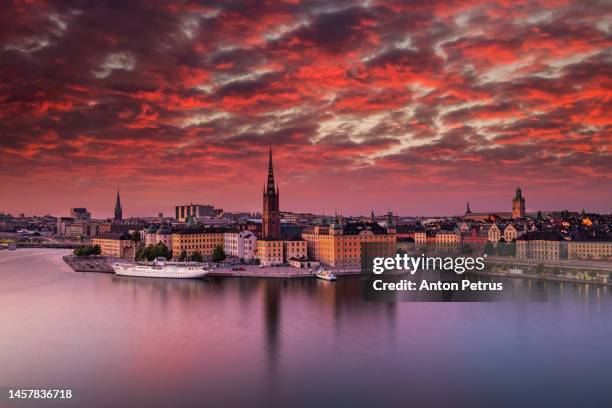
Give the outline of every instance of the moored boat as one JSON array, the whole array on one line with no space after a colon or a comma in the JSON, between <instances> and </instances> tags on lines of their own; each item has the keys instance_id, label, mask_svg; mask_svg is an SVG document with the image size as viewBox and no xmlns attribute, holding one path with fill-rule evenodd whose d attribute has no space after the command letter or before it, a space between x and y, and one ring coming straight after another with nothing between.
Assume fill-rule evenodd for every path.
<instances>
[{"instance_id":1,"label":"moored boat","mask_svg":"<svg viewBox=\"0 0 612 408\"><path fill-rule=\"evenodd\" d=\"M337 279L336 275L332 273L328 270L321 269L314 275L319 279L333 281Z\"/></svg>"},{"instance_id":2,"label":"moored boat","mask_svg":"<svg viewBox=\"0 0 612 408\"><path fill-rule=\"evenodd\" d=\"M161 278L180 278L184 279L195 278L200 278L211 272L211 269L201 263L167 262L165 258L158 258L151 263L114 263L112 267L116 275L127 276Z\"/></svg>"}]
</instances>

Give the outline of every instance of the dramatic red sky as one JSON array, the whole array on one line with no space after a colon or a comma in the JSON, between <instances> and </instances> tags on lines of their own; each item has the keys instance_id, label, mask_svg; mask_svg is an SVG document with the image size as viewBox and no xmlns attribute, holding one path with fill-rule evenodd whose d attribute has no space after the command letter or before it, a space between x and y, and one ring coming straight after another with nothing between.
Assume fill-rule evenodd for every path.
<instances>
[{"instance_id":1,"label":"dramatic red sky","mask_svg":"<svg viewBox=\"0 0 612 408\"><path fill-rule=\"evenodd\" d=\"M384 1L227 1L216 7L193 1L140 1L108 2L9 0L0 4L0 211L63 215L73 206L87 206L96 218L112 215L116 187L121 186L125 216L152 215L189 201L214 204L227 210L259 210L267 165L266 149L272 145L283 210L354 214L391 210L401 214L458 214L469 200L473 211L509 210L515 187L520 184L527 199L527 210L565 209L607 212L612 211L612 3L604 1Z\"/></svg>"}]
</instances>

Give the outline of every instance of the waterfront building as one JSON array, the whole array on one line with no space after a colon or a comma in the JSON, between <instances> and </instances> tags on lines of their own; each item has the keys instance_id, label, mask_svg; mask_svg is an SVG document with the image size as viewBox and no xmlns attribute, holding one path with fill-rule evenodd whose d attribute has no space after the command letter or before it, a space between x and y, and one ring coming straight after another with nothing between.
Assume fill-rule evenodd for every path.
<instances>
[{"instance_id":1,"label":"waterfront building","mask_svg":"<svg viewBox=\"0 0 612 408\"><path fill-rule=\"evenodd\" d=\"M253 232L246 230L239 231L227 232L224 235L224 250L226 255L236 257L242 260L249 261L255 258L257 251L257 238Z\"/></svg>"},{"instance_id":2,"label":"waterfront building","mask_svg":"<svg viewBox=\"0 0 612 408\"><path fill-rule=\"evenodd\" d=\"M307 244L305 240L301 239L297 239L295 240L291 240L283 241L283 251L284 261L288 263L290 259L298 260L303 259L307 259Z\"/></svg>"},{"instance_id":3,"label":"waterfront building","mask_svg":"<svg viewBox=\"0 0 612 408\"><path fill-rule=\"evenodd\" d=\"M568 259L573 260L612 260L612 240L609 238L584 238L579 240L571 241L567 243L568 251Z\"/></svg>"},{"instance_id":4,"label":"waterfront building","mask_svg":"<svg viewBox=\"0 0 612 408\"><path fill-rule=\"evenodd\" d=\"M173 232L171 236L172 242L171 246L174 258L178 258L184 250L189 256L198 251L207 259L211 256L216 247L224 248L224 235L227 230L220 228L189 228Z\"/></svg>"},{"instance_id":5,"label":"waterfront building","mask_svg":"<svg viewBox=\"0 0 612 408\"><path fill-rule=\"evenodd\" d=\"M121 204L120 197L119 189L117 189L117 193L115 206L114 213L114 221L119 223L123 220L122 213L122 208Z\"/></svg>"},{"instance_id":6,"label":"waterfront building","mask_svg":"<svg viewBox=\"0 0 612 408\"><path fill-rule=\"evenodd\" d=\"M70 214L72 218L76 221L88 221L91 219L91 215L87 210L86 208L71 208L70 210Z\"/></svg>"},{"instance_id":7,"label":"waterfront building","mask_svg":"<svg viewBox=\"0 0 612 408\"><path fill-rule=\"evenodd\" d=\"M180 205L175 207L175 217L177 221L182 223L187 222L191 218L197 219L198 218L211 218L216 216L216 212L214 206L210 205L196 204L191 204L187 205Z\"/></svg>"},{"instance_id":8,"label":"waterfront building","mask_svg":"<svg viewBox=\"0 0 612 408\"><path fill-rule=\"evenodd\" d=\"M549 232L539 232L529 232L519 237L516 241L516 257L524 259L553 260L567 259L567 244L561 235Z\"/></svg>"},{"instance_id":9,"label":"waterfront building","mask_svg":"<svg viewBox=\"0 0 612 408\"><path fill-rule=\"evenodd\" d=\"M283 249L284 251L284 245L282 240L264 239L258 239L257 242L257 257L259 260L261 265L268 266L275 265L279 265L283 264L284 260Z\"/></svg>"},{"instance_id":10,"label":"waterfront building","mask_svg":"<svg viewBox=\"0 0 612 408\"><path fill-rule=\"evenodd\" d=\"M521 188L517 187L515 195L512 202L512 218L516 219L525 218L525 200L522 196Z\"/></svg>"},{"instance_id":11,"label":"waterfront building","mask_svg":"<svg viewBox=\"0 0 612 408\"><path fill-rule=\"evenodd\" d=\"M135 244L130 235L121 233L104 233L106 234L101 234L92 239L92 245L99 245L101 249L101 255L119 258L134 258L135 254Z\"/></svg>"},{"instance_id":12,"label":"waterfront building","mask_svg":"<svg viewBox=\"0 0 612 408\"><path fill-rule=\"evenodd\" d=\"M349 223L344 225L334 222L328 227L317 226L305 230L302 235L307 244L307 254L309 258L318 260L323 264L333 267L337 267L354 269L360 267L363 245L372 244L370 248L376 248L377 256L394 256L396 252L396 235L389 232L384 228L376 223L367 222Z\"/></svg>"}]
</instances>

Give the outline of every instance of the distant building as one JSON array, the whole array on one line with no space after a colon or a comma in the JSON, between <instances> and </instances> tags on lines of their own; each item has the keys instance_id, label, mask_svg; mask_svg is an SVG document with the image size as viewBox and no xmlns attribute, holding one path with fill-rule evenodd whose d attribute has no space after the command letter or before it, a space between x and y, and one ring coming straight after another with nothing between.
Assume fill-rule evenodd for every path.
<instances>
[{"instance_id":1,"label":"distant building","mask_svg":"<svg viewBox=\"0 0 612 408\"><path fill-rule=\"evenodd\" d=\"M254 233L247 230L241 230L243 231L229 232L224 233L224 250L227 255L239 258L239 259L247 261L254 259L257 253L257 239Z\"/></svg>"},{"instance_id":2,"label":"distant building","mask_svg":"<svg viewBox=\"0 0 612 408\"><path fill-rule=\"evenodd\" d=\"M76 221L88 221L91 219L91 215L87 210L86 208L71 208L70 210L70 214L72 218Z\"/></svg>"},{"instance_id":3,"label":"distant building","mask_svg":"<svg viewBox=\"0 0 612 408\"><path fill-rule=\"evenodd\" d=\"M58 217L57 222L57 229L56 231L57 235L67 236L67 227L74 222L74 218L70 217Z\"/></svg>"},{"instance_id":4,"label":"distant building","mask_svg":"<svg viewBox=\"0 0 612 408\"><path fill-rule=\"evenodd\" d=\"M548 260L555 261L553 260L567 259L567 245L562 236L554 233L546 232L529 232L516 239L516 257L526 259Z\"/></svg>"},{"instance_id":5,"label":"distant building","mask_svg":"<svg viewBox=\"0 0 612 408\"><path fill-rule=\"evenodd\" d=\"M583 239L581 240L571 241L567 243L568 251L568 259L573 260L612 260L612 240L608 239Z\"/></svg>"},{"instance_id":6,"label":"distant building","mask_svg":"<svg viewBox=\"0 0 612 408\"><path fill-rule=\"evenodd\" d=\"M521 188L517 187L516 191L515 196L512 202L512 218L514 219L525 218L525 200L522 196Z\"/></svg>"},{"instance_id":7,"label":"distant building","mask_svg":"<svg viewBox=\"0 0 612 408\"><path fill-rule=\"evenodd\" d=\"M175 207L175 217L178 222L187 222L191 218L196 218L215 217L216 215L215 209L212 205L191 204L187 205L181 205Z\"/></svg>"},{"instance_id":8,"label":"distant building","mask_svg":"<svg viewBox=\"0 0 612 408\"><path fill-rule=\"evenodd\" d=\"M101 255L119 258L134 258L135 254L135 244L130 235L118 233L105 233L107 234L102 234L92 239L92 245L99 245L101 249Z\"/></svg>"}]
</instances>

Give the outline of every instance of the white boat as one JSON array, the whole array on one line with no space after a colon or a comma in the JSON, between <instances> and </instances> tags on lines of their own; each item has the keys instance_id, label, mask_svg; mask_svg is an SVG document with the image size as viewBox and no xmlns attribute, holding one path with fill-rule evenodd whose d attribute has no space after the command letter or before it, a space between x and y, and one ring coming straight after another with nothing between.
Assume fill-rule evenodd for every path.
<instances>
[{"instance_id":1,"label":"white boat","mask_svg":"<svg viewBox=\"0 0 612 408\"><path fill-rule=\"evenodd\" d=\"M162 278L181 278L185 279L194 278L200 278L212 271L201 263L167 262L165 258L158 258L151 263L114 263L112 266L115 274L125 276Z\"/></svg>"},{"instance_id":2,"label":"white boat","mask_svg":"<svg viewBox=\"0 0 612 408\"><path fill-rule=\"evenodd\" d=\"M324 280L333 281L337 279L336 275L335 275L328 270L325 270L321 269L314 275L318 278Z\"/></svg>"}]
</instances>

